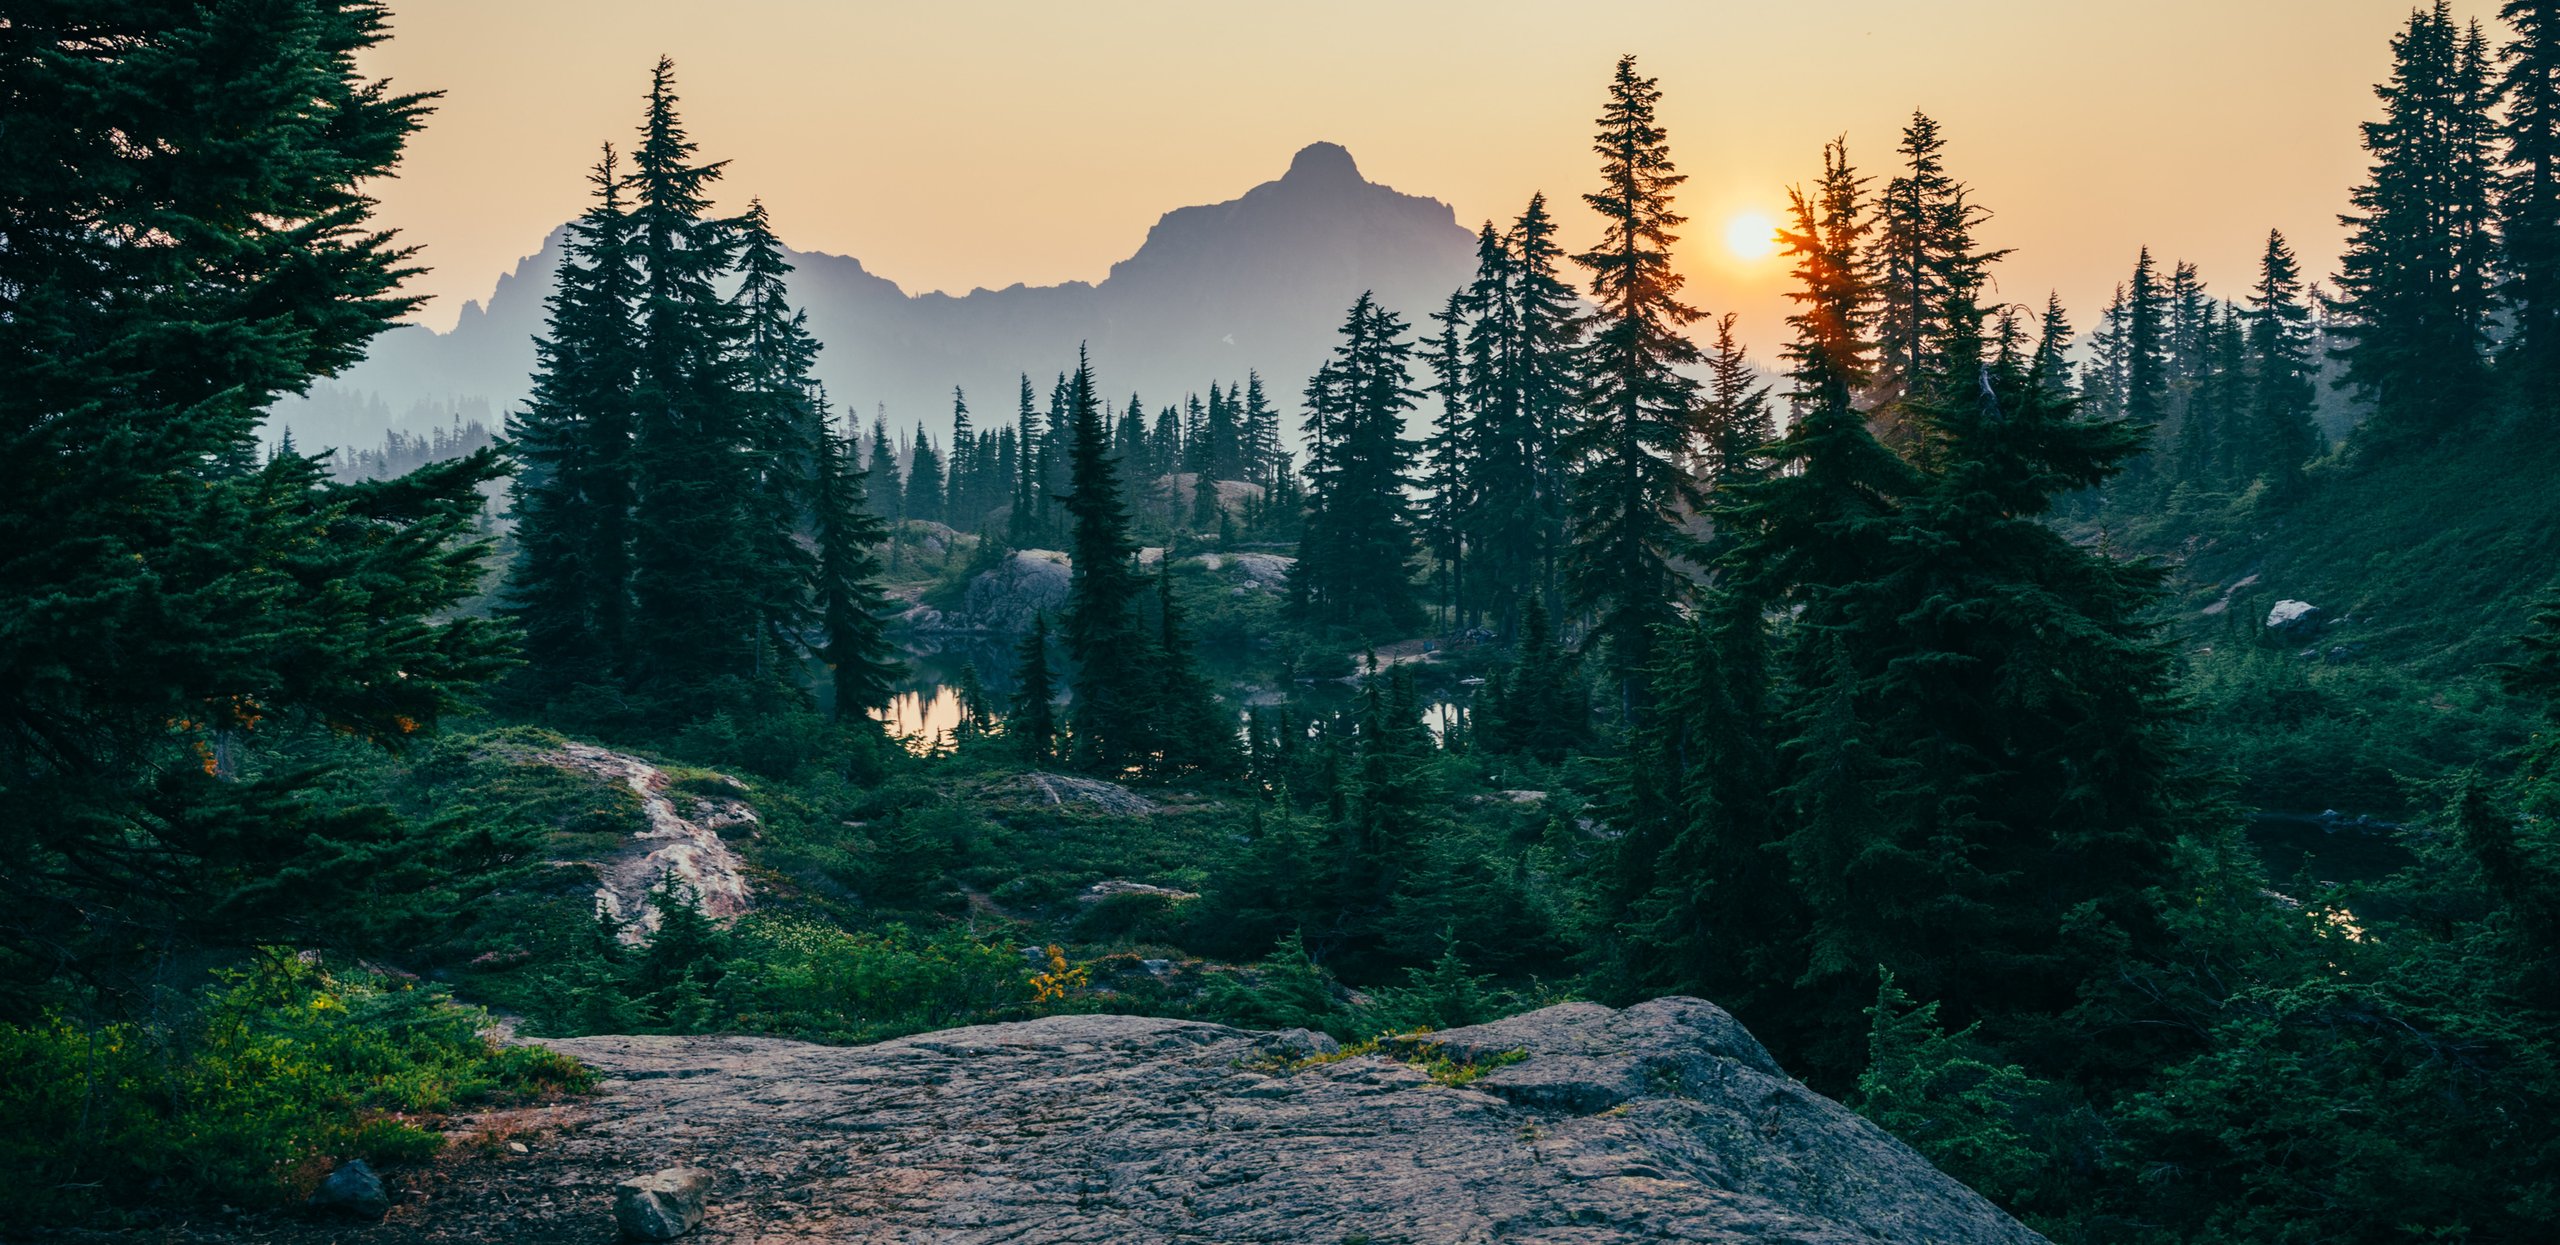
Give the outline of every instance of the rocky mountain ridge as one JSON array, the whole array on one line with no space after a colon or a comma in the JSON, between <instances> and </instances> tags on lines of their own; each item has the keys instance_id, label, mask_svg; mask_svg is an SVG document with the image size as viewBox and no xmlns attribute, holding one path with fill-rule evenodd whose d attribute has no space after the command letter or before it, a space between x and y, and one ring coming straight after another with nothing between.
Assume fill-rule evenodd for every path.
<instances>
[{"instance_id":1,"label":"rocky mountain ridge","mask_svg":"<svg viewBox=\"0 0 2560 1245\"><path fill-rule=\"evenodd\" d=\"M1326 354L1345 311L1364 289L1417 325L1474 271L1474 240L1449 205L1366 180L1347 149L1317 142L1299 151L1285 174L1225 203L1179 208L1162 216L1139 249L1099 282L910 294L849 256L790 250L792 294L824 347L815 370L837 405L866 423L884 406L892 427L905 432L921 421L941 437L950 428L953 386L964 387L980 427L1011 420L1021 374L1029 373L1044 402L1052 374L1072 366L1079 345L1090 347L1106 391L1117 401L1136 390L1154 407L1258 368L1278 402L1286 403ZM562 232L555 229L538 251L501 278L487 304L468 303L450 333L403 326L378 339L366 361L305 397L278 404L269 436L291 427L300 446L373 445L381 439L380 410L445 412L481 400L502 412L523 401L534 362L533 344L559 264Z\"/></svg>"}]
</instances>

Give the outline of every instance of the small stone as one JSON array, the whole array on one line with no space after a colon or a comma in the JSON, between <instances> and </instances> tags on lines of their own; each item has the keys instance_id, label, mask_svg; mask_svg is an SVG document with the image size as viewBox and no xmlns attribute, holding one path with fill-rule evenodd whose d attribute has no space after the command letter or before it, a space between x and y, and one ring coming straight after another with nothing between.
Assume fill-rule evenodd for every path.
<instances>
[{"instance_id":1,"label":"small stone","mask_svg":"<svg viewBox=\"0 0 2560 1245\"><path fill-rule=\"evenodd\" d=\"M362 1159L344 1163L325 1178L309 1199L309 1205L316 1209L365 1221L380 1221L390 1209L390 1201L380 1179Z\"/></svg>"},{"instance_id":2,"label":"small stone","mask_svg":"<svg viewBox=\"0 0 2560 1245\"><path fill-rule=\"evenodd\" d=\"M704 1197L712 1181L712 1173L698 1168L677 1167L618 1182L616 1186L615 1217L625 1240L661 1241L679 1238L699 1226L704 1216Z\"/></svg>"},{"instance_id":3,"label":"small stone","mask_svg":"<svg viewBox=\"0 0 2560 1245\"><path fill-rule=\"evenodd\" d=\"M523 1143L515 1141L508 1141L507 1148L515 1154L530 1154L529 1147Z\"/></svg>"}]
</instances>

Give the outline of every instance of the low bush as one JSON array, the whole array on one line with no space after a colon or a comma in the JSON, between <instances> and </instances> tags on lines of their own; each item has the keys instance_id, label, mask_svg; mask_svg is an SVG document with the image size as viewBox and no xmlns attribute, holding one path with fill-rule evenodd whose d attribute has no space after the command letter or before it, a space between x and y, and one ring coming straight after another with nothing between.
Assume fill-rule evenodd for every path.
<instances>
[{"instance_id":1,"label":"low bush","mask_svg":"<svg viewBox=\"0 0 2560 1245\"><path fill-rule=\"evenodd\" d=\"M288 953L267 953L238 969L225 970L171 1021L85 1024L58 1010L28 1024L0 1026L0 1166L12 1172L25 1213L42 1220L127 1203L140 1187L239 1204L273 1203L301 1196L338 1161L359 1157L385 1165L423 1161L442 1147L435 1117L462 1105L503 1097L547 1096L588 1090L591 1076L575 1062L547 1050L498 1048L483 1033L487 1014L455 1004L438 990L364 973L335 973Z\"/></svg>"}]
</instances>

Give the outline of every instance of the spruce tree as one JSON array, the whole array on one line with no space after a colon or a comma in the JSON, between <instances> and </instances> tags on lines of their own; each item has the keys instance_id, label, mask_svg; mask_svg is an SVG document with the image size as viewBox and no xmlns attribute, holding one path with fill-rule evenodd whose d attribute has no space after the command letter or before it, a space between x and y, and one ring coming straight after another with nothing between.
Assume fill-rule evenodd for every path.
<instances>
[{"instance_id":1,"label":"spruce tree","mask_svg":"<svg viewBox=\"0 0 2560 1245\"><path fill-rule=\"evenodd\" d=\"M1033 626L1017 646L1017 662L1014 674L1015 691L1005 728L1006 736L1014 741L1028 761L1037 766L1056 759L1059 729L1056 713L1056 685L1049 661L1050 629L1046 611L1036 614Z\"/></svg>"},{"instance_id":2,"label":"spruce tree","mask_svg":"<svg viewBox=\"0 0 2560 1245\"><path fill-rule=\"evenodd\" d=\"M2075 390L2068 352L2073 336L2073 330L2057 292L2050 292L2039 323L2037 339L2028 367L2030 381L2048 401L2073 398Z\"/></svg>"},{"instance_id":3,"label":"spruce tree","mask_svg":"<svg viewBox=\"0 0 2560 1245\"><path fill-rule=\"evenodd\" d=\"M2505 108L2500 135L2502 175L2498 204L2503 280L2500 297L2512 317L2512 328L2500 352L2501 365L2514 375L2524 393L2545 404L2560 393L2560 3L2553 0L2505 0L2499 15L2514 34L2503 50L2502 88Z\"/></svg>"},{"instance_id":4,"label":"spruce tree","mask_svg":"<svg viewBox=\"0 0 2560 1245\"><path fill-rule=\"evenodd\" d=\"M2121 282L2114 289L2089 342L2089 356L2081 365L2077 386L2086 412L2091 418L2124 419L2127 372L2126 343L2129 315L2128 294Z\"/></svg>"},{"instance_id":5,"label":"spruce tree","mask_svg":"<svg viewBox=\"0 0 2560 1245\"><path fill-rule=\"evenodd\" d=\"M612 682L627 661L633 492L632 439L636 282L627 253L627 225L615 152L607 144L590 178L595 202L566 232L557 284L547 300L546 334L537 340L532 400L507 422L508 449L519 465L509 490L518 554L506 585L504 611L522 629L526 680L545 689Z\"/></svg>"},{"instance_id":6,"label":"spruce tree","mask_svg":"<svg viewBox=\"0 0 2560 1245\"><path fill-rule=\"evenodd\" d=\"M1234 715L1221 709L1200 670L1176 591L1169 558L1155 576L1158 621L1151 687L1155 700L1146 717L1156 740L1150 770L1158 775L1230 772L1237 762Z\"/></svg>"},{"instance_id":7,"label":"spruce tree","mask_svg":"<svg viewBox=\"0 0 2560 1245\"><path fill-rule=\"evenodd\" d=\"M803 540L810 516L816 457L826 418L816 406L816 383L811 373L820 347L807 328L805 314L790 306L786 279L792 268L759 200L739 222L738 274L742 280L734 300L740 329L737 377L742 446L752 483L745 520L753 559L746 571L759 617L758 664L796 660L804 646L802 638L815 619L809 587L818 572L813 555Z\"/></svg>"},{"instance_id":8,"label":"spruce tree","mask_svg":"<svg viewBox=\"0 0 2560 1245\"><path fill-rule=\"evenodd\" d=\"M655 693L675 698L718 677L750 674L761 646L754 573L757 545L748 504L755 483L740 384L738 315L717 290L738 249L736 225L708 216L707 187L721 175L722 163L694 163L696 148L678 120L672 62L662 57L653 72L647 112L626 184L632 196L633 253L641 272L640 336L634 398L637 495L633 529L634 671Z\"/></svg>"},{"instance_id":9,"label":"spruce tree","mask_svg":"<svg viewBox=\"0 0 2560 1245\"><path fill-rule=\"evenodd\" d=\"M354 0L264 6L129 5L12 12L0 90L7 104L8 158L0 163L0 486L9 500L0 510L0 631L10 637L0 667L0 901L0 1011L22 1020L55 1005L165 1007L175 971L201 950L284 944L378 952L406 919L468 907L459 872L495 866L528 847L469 824L426 826L336 795L358 782L292 759L278 744L300 736L394 747L430 731L506 660L506 628L461 606L481 589L480 488L501 473L488 449L391 479L332 484L314 457L286 453L257 464L258 423L269 404L356 364L373 338L419 304L398 290L413 253L372 224L369 188L388 176L431 98L359 74L389 23L386 5ZM47 998L54 977L78 983Z\"/></svg>"},{"instance_id":10,"label":"spruce tree","mask_svg":"<svg viewBox=\"0 0 2560 1245\"><path fill-rule=\"evenodd\" d=\"M881 568L876 549L886 540L886 524L867 508L857 441L850 428L839 436L820 402L817 407L816 454L810 498L811 526L815 548L815 579L811 596L821 639L817 654L829 670L834 714L839 721L852 720L889 704L900 667L885 631L893 606L877 584Z\"/></svg>"},{"instance_id":11,"label":"spruce tree","mask_svg":"<svg viewBox=\"0 0 2560 1245\"><path fill-rule=\"evenodd\" d=\"M1403 320L1364 292L1351 308L1340 331L1342 340L1308 387L1309 511L1290 583L1292 607L1301 617L1370 631L1400 629L1418 622L1420 611L1411 577L1415 538L1408 472L1414 446L1403 434L1406 415L1416 401L1409 361L1414 349Z\"/></svg>"},{"instance_id":12,"label":"spruce tree","mask_svg":"<svg viewBox=\"0 0 2560 1245\"><path fill-rule=\"evenodd\" d=\"M1151 731L1145 713L1151 702L1148 640L1137 612L1139 587L1128 517L1094 390L1090 360L1082 352L1067 391L1071 484L1061 501L1071 523L1071 580L1063 623L1065 644L1073 665L1070 732L1074 759L1081 767L1107 773L1121 772L1146 760Z\"/></svg>"},{"instance_id":13,"label":"spruce tree","mask_svg":"<svg viewBox=\"0 0 2560 1245\"><path fill-rule=\"evenodd\" d=\"M1767 385L1759 381L1734 330L1738 316L1729 312L1715 319L1715 337L1708 363L1708 378L1699 414L1698 449L1704 477L1718 489L1746 483L1758 477L1761 457L1776 434Z\"/></svg>"},{"instance_id":14,"label":"spruce tree","mask_svg":"<svg viewBox=\"0 0 2560 1245\"><path fill-rule=\"evenodd\" d=\"M2121 298L2121 325L2108 343L2111 350L2110 364L2117 378L2116 417L2149 435L2155 435L2167 419L2169 404L2170 301L2150 251L2143 247ZM2168 489L2158 454L2137 456L2116 487L2139 504L2155 503Z\"/></svg>"},{"instance_id":15,"label":"spruce tree","mask_svg":"<svg viewBox=\"0 0 2560 1245\"><path fill-rule=\"evenodd\" d=\"M1508 357L1504 385L1517 403L1518 416L1525 431L1537 524L1538 585L1551 613L1556 609L1575 478L1566 444L1585 398L1583 376L1585 335L1589 327L1581 301L1559 267L1565 257L1542 194L1535 194L1503 240L1511 256L1511 315L1516 337Z\"/></svg>"},{"instance_id":16,"label":"spruce tree","mask_svg":"<svg viewBox=\"0 0 2560 1245\"><path fill-rule=\"evenodd\" d=\"M2493 101L2484 40L2475 25L2467 34L2456 25L2444 0L2413 13L2405 30L2394 38L2392 77L2375 89L2383 105L2383 119L2363 123L2363 143L2372 160L2367 179L2350 192L2354 211L2339 217L2350 233L2337 282L2337 354L2346 364L2346 381L2373 403L2375 415L2358 437L2364 443L2430 442L2460 424L2482 397L2495 255L2490 216L2489 110Z\"/></svg>"},{"instance_id":17,"label":"spruce tree","mask_svg":"<svg viewBox=\"0 0 2560 1245\"><path fill-rule=\"evenodd\" d=\"M1589 291L1598 307L1584 362L1583 400L1577 418L1559 440L1560 453L1572 466L1565 579L1572 608L1592 619L1592 638L1604 643L1623 718L1635 711L1656 628L1676 621L1681 576L1673 563L1689 554L1680 516L1702 500L1681 466L1697 405L1697 383L1682 370L1699 364L1702 354L1681 330L1702 314L1679 298L1684 279L1672 268L1670 248L1682 219L1671 208L1672 193L1686 178L1676 172L1654 111L1661 95L1653 79L1639 77L1630 55L1619 60L1593 149L1602 157L1603 188L1583 197L1605 223L1600 243L1574 260L1592 273Z\"/></svg>"},{"instance_id":18,"label":"spruce tree","mask_svg":"<svg viewBox=\"0 0 2560 1245\"><path fill-rule=\"evenodd\" d=\"M1467 415L1456 451L1464 463L1466 506L1462 521L1471 562L1468 595L1460 605L1470 616L1489 611L1501 635L1516 635L1521 600L1541 590L1550 551L1548 469L1541 449L1547 438L1522 399L1518 264L1508 241L1488 220L1479 233L1477 274L1463 293L1462 309L1468 318L1462 359L1456 361L1465 381Z\"/></svg>"},{"instance_id":19,"label":"spruce tree","mask_svg":"<svg viewBox=\"0 0 2560 1245\"><path fill-rule=\"evenodd\" d=\"M947 480L942 511L946 522L956 529L975 530L978 501L973 488L979 448L972 428L965 395L959 386L953 386L953 430Z\"/></svg>"},{"instance_id":20,"label":"spruce tree","mask_svg":"<svg viewBox=\"0 0 2560 1245\"><path fill-rule=\"evenodd\" d=\"M1775 799L1766 815L1749 811L1757 781L1718 792L1719 771L1667 791L1644 791L1678 771L1666 760L1639 770L1634 866L1657 861L1657 899L1627 901L1647 917L1628 944L1635 963L1674 966L1678 952L1760 964L1759 998L1790 995L1811 1066L1845 1072L1862 1056L1838 1035L1854 1032L1878 964L2006 1045L2059 1066L2087 1057L2088 1038L2059 1019L2135 952L2164 945L2150 897L2169 880L2169 843L2204 810L2195 768L2179 740L2171 661L2150 630L2160 573L2075 546L2045 522L2054 498L2096 484L2138 450L2138 426L2083 417L2031 376L2011 324L1988 341L1959 303L1944 363L1910 407L1920 453L1909 460L1879 445L1852 403L1865 368L1853 174L1833 155L1820 194L1796 199L1797 316L1791 349L1797 419L1772 452L1778 471L1719 496L1714 518L1735 537L1717 560L1717 591L1703 617L1743 631L1702 630L1708 662L1682 662L1684 696L1708 696L1680 723L1664 720L1644 746L1668 757L1755 738L1772 742ZM1787 865L1788 902L1737 925L1697 908L1700 884L1743 876L1759 845L1775 843ZM1761 620L1775 618L1767 710L1729 717L1758 693L1722 680L1757 664L1746 654ZM1970 394L1950 382L1973 359ZM1678 737L1703 718L1716 737Z\"/></svg>"},{"instance_id":21,"label":"spruce tree","mask_svg":"<svg viewBox=\"0 0 2560 1245\"><path fill-rule=\"evenodd\" d=\"M1460 619L1465 588L1464 570L1466 522L1469 509L1470 459L1468 441L1467 380L1460 328L1466 322L1465 291L1453 292L1445 308L1431 317L1441 327L1423 346L1424 361L1433 373L1433 391L1440 397L1440 410L1423 445L1423 466L1416 483L1426 493L1419 530L1431 559L1442 613L1452 624Z\"/></svg>"},{"instance_id":22,"label":"spruce tree","mask_svg":"<svg viewBox=\"0 0 2560 1245\"><path fill-rule=\"evenodd\" d=\"M942 504L946 494L946 484L943 458L932 442L923 425L919 421L911 445L909 470L906 475L906 517L936 523L946 522L946 515Z\"/></svg>"},{"instance_id":23,"label":"spruce tree","mask_svg":"<svg viewBox=\"0 0 2560 1245\"><path fill-rule=\"evenodd\" d=\"M1241 451L1245 461L1244 478L1266 489L1272 485L1276 463L1281 450L1281 436L1278 411L1270 403L1258 371L1249 370L1243 393L1241 415Z\"/></svg>"},{"instance_id":24,"label":"spruce tree","mask_svg":"<svg viewBox=\"0 0 2560 1245\"><path fill-rule=\"evenodd\" d=\"M1875 241L1868 251L1868 284L1876 296L1877 365L1872 400L1884 412L1888 441L1900 444L1897 404L1920 384L1944 338L1960 327L1946 323L1945 311L1950 301L1970 299L1986 279L1987 267L2006 253L1977 251L1972 239L1973 229L1989 217L1988 211L1968 201L1966 186L1946 171L1943 155L1945 142L1935 121L1916 110L1901 136L1904 169L1889 181L1876 203Z\"/></svg>"},{"instance_id":25,"label":"spruce tree","mask_svg":"<svg viewBox=\"0 0 2560 1245\"><path fill-rule=\"evenodd\" d=\"M2271 230L2261 264L2261 272L2243 317L2247 340L2249 387L2245 426L2235 440L2237 474L2242 480L2257 479L2281 495L2292 492L2303 468L2320 449L2320 435L2313 418L2316 366L2311 354L2308 308L2295 257L2280 232Z\"/></svg>"},{"instance_id":26,"label":"spruce tree","mask_svg":"<svg viewBox=\"0 0 2560 1245\"><path fill-rule=\"evenodd\" d=\"M1043 470L1039 459L1043 430L1033 387L1026 372L1020 375L1015 443L1016 463L1012 479L1008 531L1009 542L1017 547L1029 546L1042 535L1036 517L1040 510L1038 495Z\"/></svg>"},{"instance_id":27,"label":"spruce tree","mask_svg":"<svg viewBox=\"0 0 2560 1245\"><path fill-rule=\"evenodd\" d=\"M870 440L869 465L866 476L866 490L873 503L876 514L891 525L907 517L902 474L882 410L875 415Z\"/></svg>"}]
</instances>

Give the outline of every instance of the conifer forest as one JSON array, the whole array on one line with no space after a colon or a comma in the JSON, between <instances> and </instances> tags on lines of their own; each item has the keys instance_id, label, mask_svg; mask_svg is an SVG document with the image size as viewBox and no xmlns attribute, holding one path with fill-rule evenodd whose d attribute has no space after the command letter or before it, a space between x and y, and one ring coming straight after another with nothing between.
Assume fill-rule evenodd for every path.
<instances>
[{"instance_id":1,"label":"conifer forest","mask_svg":"<svg viewBox=\"0 0 2560 1245\"><path fill-rule=\"evenodd\" d=\"M507 298L537 317L510 398L361 396L417 315L432 251L382 219L382 195L455 98L374 68L409 25L394 0L0 0L0 1168L0 1240L438 1240L425 1216L528 1148L472 1122L609 1101L616 1082L547 1040L738 1035L842 1046L1059 1016L1131 1015L1320 1034L1334 1055L1405 1049L1455 1093L1493 1064L1449 1064L1427 1036L1555 1007L1692 996L1727 1012L1782 1068L2047 1240L2078 1243L2552 1241L2560 1215L2560 2L2323 11L2387 68L2364 95L2320 100L2362 171L2301 222L2216 217L2247 266L2211 271L2161 241L2103 252L2112 294L2070 306L2008 227L2056 208L1998 203L1967 169L2002 113L1917 111L1801 149L1758 234L1783 309L1752 320L1699 268L1717 137L1669 119L1693 75L1633 23L1614 62L1571 63L1574 175L1447 239L1453 266L1427 299L1385 279L1324 286L1299 356L1243 342L1173 389L1130 333L999 332L962 367L921 339L892 347L937 387L930 403L880 397L832 362L868 348L820 312L820 255L786 245L817 214L725 150L684 40L616 70L609 98L512 124L574 139L584 196ZM356 1159L390 1209L337 1235L302 1237ZM1376 190L1320 143L1277 186ZM1081 192L1054 173L1004 185L1024 216ZM1819 73L1778 105L1838 128ZM1230 273L1221 299L1284 301ZM311 432L326 401L362 433ZM1297 1240L1372 1241L1314 1221ZM1515 136L1465 140L1498 164Z\"/></svg>"}]
</instances>

